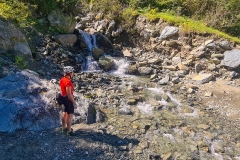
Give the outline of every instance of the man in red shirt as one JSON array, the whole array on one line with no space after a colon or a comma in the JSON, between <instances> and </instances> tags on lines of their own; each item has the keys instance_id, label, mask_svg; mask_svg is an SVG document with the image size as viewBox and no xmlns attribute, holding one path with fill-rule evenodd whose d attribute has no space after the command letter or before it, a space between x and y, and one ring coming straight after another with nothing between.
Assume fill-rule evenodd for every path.
<instances>
[{"instance_id":1,"label":"man in red shirt","mask_svg":"<svg viewBox=\"0 0 240 160\"><path fill-rule=\"evenodd\" d=\"M74 87L72 82L71 79L73 77L74 73L73 71L74 71L73 67L69 66L65 66L67 67L64 67L64 76L60 81L60 85L63 99L64 109L62 115L62 130L63 132L67 132L67 135L72 136L74 135L71 126L72 126L72 122L74 110L75 109L77 108L76 102L75 102L73 94Z\"/></svg>"}]
</instances>

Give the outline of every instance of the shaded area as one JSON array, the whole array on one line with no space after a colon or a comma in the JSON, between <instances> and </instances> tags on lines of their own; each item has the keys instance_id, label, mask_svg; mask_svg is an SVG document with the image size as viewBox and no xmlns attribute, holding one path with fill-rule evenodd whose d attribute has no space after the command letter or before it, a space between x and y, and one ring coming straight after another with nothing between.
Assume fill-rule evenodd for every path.
<instances>
[{"instance_id":1,"label":"shaded area","mask_svg":"<svg viewBox=\"0 0 240 160\"><path fill-rule=\"evenodd\" d=\"M25 70L8 76L0 80L1 85L0 88L0 119L2 123L0 125L0 132L14 132L19 129L33 130L36 131L54 128L60 125L59 111L61 111L56 107L54 99L55 95L52 84L45 80L41 80L37 75L37 73L27 70Z\"/></svg>"},{"instance_id":2,"label":"shaded area","mask_svg":"<svg viewBox=\"0 0 240 160\"><path fill-rule=\"evenodd\" d=\"M1 160L10 159L59 159L79 159L83 160L106 159L134 159L128 152L131 146L139 144L136 139L126 138L121 138L117 136L109 134L104 133L100 133L90 130L76 130L76 136L70 137L65 134L61 132L61 127L56 129L48 130L40 132L21 131L11 134L4 133L0 133L0 142L1 140L0 148Z\"/></svg>"}]
</instances>

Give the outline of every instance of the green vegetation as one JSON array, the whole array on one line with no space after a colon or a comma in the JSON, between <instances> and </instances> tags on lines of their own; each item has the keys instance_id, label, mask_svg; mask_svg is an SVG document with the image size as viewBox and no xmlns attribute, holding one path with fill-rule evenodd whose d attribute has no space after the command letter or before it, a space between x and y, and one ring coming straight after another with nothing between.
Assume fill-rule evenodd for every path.
<instances>
[{"instance_id":1,"label":"green vegetation","mask_svg":"<svg viewBox=\"0 0 240 160\"><path fill-rule=\"evenodd\" d=\"M16 54L14 51L10 50L9 51L1 53L0 56L0 60L2 59L13 62L20 68L22 69L26 69L27 67L27 62L26 62L24 57L17 55ZM7 65L7 62L5 65L4 63L2 64L0 63L2 66Z\"/></svg>"},{"instance_id":2,"label":"green vegetation","mask_svg":"<svg viewBox=\"0 0 240 160\"><path fill-rule=\"evenodd\" d=\"M20 56L16 56L15 58L15 62L18 66L19 68L23 69L27 68L27 65L24 60L23 57Z\"/></svg>"},{"instance_id":3,"label":"green vegetation","mask_svg":"<svg viewBox=\"0 0 240 160\"><path fill-rule=\"evenodd\" d=\"M39 22L40 17L45 17L53 10L59 9L63 12L74 15L85 12L91 11L97 13L101 11L106 19L113 19L123 24L123 28L132 28L132 26L135 22L137 15L142 14L146 15L149 20L155 20L160 18L173 24L181 26L185 32L192 32L217 34L218 36L226 38L236 42L240 41L237 37L240 37L240 0L217 0L219 1L211 0L0 0L0 17L14 21L24 27L29 25L37 27L41 29L45 28ZM46 28L50 32L62 32L57 28ZM84 7L84 9L80 9L80 7Z\"/></svg>"}]
</instances>

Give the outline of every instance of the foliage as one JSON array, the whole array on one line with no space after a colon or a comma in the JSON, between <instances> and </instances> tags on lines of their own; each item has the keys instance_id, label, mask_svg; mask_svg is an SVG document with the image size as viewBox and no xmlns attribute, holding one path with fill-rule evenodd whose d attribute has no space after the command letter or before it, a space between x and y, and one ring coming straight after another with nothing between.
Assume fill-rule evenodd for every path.
<instances>
[{"instance_id":1,"label":"foliage","mask_svg":"<svg viewBox=\"0 0 240 160\"><path fill-rule=\"evenodd\" d=\"M24 3L20 3L16 1L5 1L7 2L0 3L0 16L6 19L8 19L18 22L24 22L26 21L28 16L29 16L29 11L27 7L27 6L24 5Z\"/></svg>"},{"instance_id":2,"label":"foliage","mask_svg":"<svg viewBox=\"0 0 240 160\"><path fill-rule=\"evenodd\" d=\"M84 6L87 11L98 12L102 12L105 19L113 19L122 23L126 27L130 28L135 22L136 15L141 14L147 15L150 20L153 19L162 18L169 22L176 24L181 24L187 31L194 30L198 30L199 33L205 29L205 31L213 32L208 28L214 28L240 38L240 0L217 0L219 1L211 0L0 0L0 16L6 19L10 19L23 24L28 25L40 26L39 28L42 28L38 22L36 19L31 18L31 12L30 6L34 6L36 9L36 13L37 17L44 17L53 10L59 9L63 12L71 13L75 15L85 10L77 8ZM49 32L62 32L57 28L48 28ZM206 24L206 27L199 27L204 24ZM195 21L190 23L191 19Z\"/></svg>"},{"instance_id":3,"label":"foliage","mask_svg":"<svg viewBox=\"0 0 240 160\"><path fill-rule=\"evenodd\" d=\"M92 7L92 11L96 12L100 12L99 11L104 13L106 17L112 18L116 18L119 17L119 12L120 14L123 9L122 8L121 2L120 4L118 0L100 0L102 1L97 0L93 0L91 1Z\"/></svg>"},{"instance_id":4,"label":"foliage","mask_svg":"<svg viewBox=\"0 0 240 160\"><path fill-rule=\"evenodd\" d=\"M16 0L23 3L27 3L38 6L37 7L37 12L42 15L46 15L52 11L60 8L64 11L70 13L72 13L74 10L74 8L78 0Z\"/></svg>"},{"instance_id":5,"label":"foliage","mask_svg":"<svg viewBox=\"0 0 240 160\"><path fill-rule=\"evenodd\" d=\"M132 9L133 8L127 7L129 8L125 8L122 13L122 20L124 25L123 28L127 28L134 25L135 21L135 17L139 14L137 11Z\"/></svg>"},{"instance_id":6,"label":"foliage","mask_svg":"<svg viewBox=\"0 0 240 160\"><path fill-rule=\"evenodd\" d=\"M27 66L23 58L24 57L18 56L15 57L15 62L18 66L19 67L23 69L27 68Z\"/></svg>"},{"instance_id":7,"label":"foliage","mask_svg":"<svg viewBox=\"0 0 240 160\"><path fill-rule=\"evenodd\" d=\"M182 31L185 33L195 32L198 33L210 33L230 40L233 41L240 43L240 39L231 36L225 33L213 28L207 26L207 25L200 21L194 21L191 19L184 17L178 16L174 16L170 14L164 13L159 13L152 15L154 14L149 14L149 12L145 12L144 16L145 15L150 20L154 20L160 18L164 20L169 23L173 23L173 24L181 26Z\"/></svg>"}]
</instances>

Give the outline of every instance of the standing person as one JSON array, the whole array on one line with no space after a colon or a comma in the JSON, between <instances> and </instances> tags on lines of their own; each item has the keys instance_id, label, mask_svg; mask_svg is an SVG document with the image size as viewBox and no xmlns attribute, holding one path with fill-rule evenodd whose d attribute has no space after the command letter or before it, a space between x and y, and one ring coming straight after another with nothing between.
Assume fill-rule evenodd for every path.
<instances>
[{"instance_id":1,"label":"standing person","mask_svg":"<svg viewBox=\"0 0 240 160\"><path fill-rule=\"evenodd\" d=\"M66 66L63 70L64 72L64 76L60 81L60 85L63 98L64 109L62 115L62 130L63 132L67 132L67 135L72 136L74 135L71 126L72 126L72 122L74 110L75 109L77 108L76 102L75 102L73 94L74 88L73 84L71 80L74 74L74 68L70 66Z\"/></svg>"}]
</instances>

